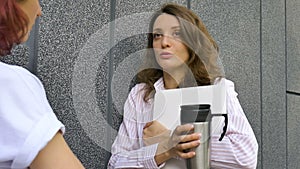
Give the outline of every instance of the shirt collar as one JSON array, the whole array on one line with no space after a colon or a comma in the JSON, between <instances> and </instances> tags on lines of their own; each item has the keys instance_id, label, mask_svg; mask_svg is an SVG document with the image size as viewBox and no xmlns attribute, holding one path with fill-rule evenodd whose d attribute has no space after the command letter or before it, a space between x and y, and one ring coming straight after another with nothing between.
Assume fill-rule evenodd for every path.
<instances>
[{"instance_id":1,"label":"shirt collar","mask_svg":"<svg viewBox=\"0 0 300 169\"><path fill-rule=\"evenodd\" d=\"M163 77L162 77L154 83L155 92L156 91L165 90L164 84Z\"/></svg>"}]
</instances>

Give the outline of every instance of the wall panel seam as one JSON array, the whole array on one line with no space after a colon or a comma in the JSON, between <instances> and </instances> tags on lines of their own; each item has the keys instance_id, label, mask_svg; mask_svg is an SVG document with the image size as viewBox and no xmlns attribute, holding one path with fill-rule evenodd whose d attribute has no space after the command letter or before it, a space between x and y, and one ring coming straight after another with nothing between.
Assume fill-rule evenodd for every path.
<instances>
[{"instance_id":1,"label":"wall panel seam","mask_svg":"<svg viewBox=\"0 0 300 169\"><path fill-rule=\"evenodd\" d=\"M37 66L38 50L39 46L38 42L39 36L39 26L40 20L41 19L37 18L34 26L34 30L32 31L32 35L34 36L31 36L29 41L28 42L32 44L28 44L29 48L29 55L28 62L27 66L29 71L34 74L37 75Z\"/></svg>"},{"instance_id":2,"label":"wall panel seam","mask_svg":"<svg viewBox=\"0 0 300 169\"><path fill-rule=\"evenodd\" d=\"M261 145L260 146L261 162L261 169L263 169L263 119L262 121L263 117L263 102L262 95L263 97L262 92L262 73L263 75L262 70L262 0L260 0L260 101L261 117L261 131L260 135L261 133L260 141Z\"/></svg>"},{"instance_id":3,"label":"wall panel seam","mask_svg":"<svg viewBox=\"0 0 300 169\"><path fill-rule=\"evenodd\" d=\"M108 73L107 94L107 114L106 112L107 119L107 123L111 126L113 125L112 115L113 113L113 107L111 85L113 73L114 72L113 65L113 56L112 52L114 52L111 50L113 46L114 40L115 19L116 7L116 0L110 0L110 11L109 30L109 47L110 47L108 55ZM106 136L107 136L106 143L110 145L108 145L106 146L108 147L112 146L109 144L111 143L112 137L111 132L112 134L111 128L110 126L108 129L107 127ZM105 168L107 168L107 164L109 160L110 156L110 152L108 152L107 151L106 156Z\"/></svg>"},{"instance_id":4,"label":"wall panel seam","mask_svg":"<svg viewBox=\"0 0 300 169\"><path fill-rule=\"evenodd\" d=\"M284 13L285 17L283 18L285 18L284 22L285 25L284 29L285 33L285 76L286 74L285 82L286 80L285 84L285 88L287 91L287 80L288 82L287 77L288 77L287 74L287 11L286 0L284 0ZM287 123L288 125L288 106L287 95L285 95L285 103L286 109L285 107L286 113L285 112L286 116L286 168L288 169L288 128Z\"/></svg>"}]
</instances>

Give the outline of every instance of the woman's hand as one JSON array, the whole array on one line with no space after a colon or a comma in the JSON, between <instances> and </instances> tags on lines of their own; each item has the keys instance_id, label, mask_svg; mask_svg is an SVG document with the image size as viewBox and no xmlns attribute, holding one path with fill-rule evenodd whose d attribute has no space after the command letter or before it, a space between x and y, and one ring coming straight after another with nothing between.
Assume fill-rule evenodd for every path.
<instances>
[{"instance_id":1,"label":"woman's hand","mask_svg":"<svg viewBox=\"0 0 300 169\"><path fill-rule=\"evenodd\" d=\"M163 142L161 141L166 140L170 137L171 131L172 130L169 130L163 125L157 121L150 121L152 122L148 122L144 127L143 134L143 140L145 145L151 145L153 144Z\"/></svg>"},{"instance_id":2,"label":"woman's hand","mask_svg":"<svg viewBox=\"0 0 300 169\"><path fill-rule=\"evenodd\" d=\"M200 140L201 136L200 133L193 133L194 126L191 124L184 124L186 125L181 125L177 126L172 135L168 141L169 150L168 150L172 158L173 157L180 157L185 159L194 157L195 156L195 152L189 149L197 148L196 147L200 145ZM162 145L166 146L165 143L162 143Z\"/></svg>"},{"instance_id":3,"label":"woman's hand","mask_svg":"<svg viewBox=\"0 0 300 169\"><path fill-rule=\"evenodd\" d=\"M177 126L171 136L170 134L170 130L166 129L162 124L157 121L153 121L146 124L143 131L143 135L144 143L147 145L159 143L157 149L155 157L155 160L158 166L171 158L176 157L180 157L185 159L195 157L195 152L189 150L195 148L200 145L200 133L192 133L194 128L193 124L189 124L181 125Z\"/></svg>"}]
</instances>

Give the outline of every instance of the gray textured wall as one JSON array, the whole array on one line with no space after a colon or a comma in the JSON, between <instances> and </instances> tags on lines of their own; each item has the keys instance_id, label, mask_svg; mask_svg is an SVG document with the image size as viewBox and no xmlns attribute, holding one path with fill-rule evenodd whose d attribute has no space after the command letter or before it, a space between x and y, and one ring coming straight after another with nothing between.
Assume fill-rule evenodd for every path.
<instances>
[{"instance_id":1,"label":"gray textured wall","mask_svg":"<svg viewBox=\"0 0 300 169\"><path fill-rule=\"evenodd\" d=\"M145 44L146 21L150 13L166 1L129 0L125 1L107 0L41 0L43 15L38 21L26 46L22 45L17 47L11 56L1 58L6 62L13 63L26 67L36 74L41 79L45 86L49 101L58 117L67 126L67 132L65 136L72 149L88 169L94 169L105 168L109 155L110 147L122 118L122 106L130 86L130 78L125 78L129 74L133 77ZM220 47L222 61L225 67L226 76L235 82L240 101L254 130L260 146L258 168L297 169L300 164L300 147L298 143L300 136L300 22L300 0L295 0L178 0L172 1L188 6L201 17Z\"/></svg>"},{"instance_id":2,"label":"gray textured wall","mask_svg":"<svg viewBox=\"0 0 300 169\"><path fill-rule=\"evenodd\" d=\"M287 112L286 116L287 122L287 157L287 168L299 168L300 164L300 154L299 156L300 148L299 144L300 132L300 86L300 25L300 0L290 0L286 2L286 69L287 79L286 83L287 93Z\"/></svg>"}]
</instances>

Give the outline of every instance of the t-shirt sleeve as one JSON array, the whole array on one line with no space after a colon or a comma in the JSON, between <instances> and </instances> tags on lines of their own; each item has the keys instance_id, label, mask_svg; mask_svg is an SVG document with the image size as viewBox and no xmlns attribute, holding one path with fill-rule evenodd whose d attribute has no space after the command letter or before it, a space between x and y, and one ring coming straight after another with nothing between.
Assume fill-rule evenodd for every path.
<instances>
[{"instance_id":1,"label":"t-shirt sleeve","mask_svg":"<svg viewBox=\"0 0 300 169\"><path fill-rule=\"evenodd\" d=\"M2 151L0 154L0 161L6 161L6 164L10 164L12 168L25 168L29 166L41 149L43 149L58 131L64 132L64 126L57 118L49 104L42 84L39 79L23 68L16 67L8 70L6 75L1 74L0 81L0 89L1 93L0 98L0 150Z\"/></svg>"}]
</instances>

